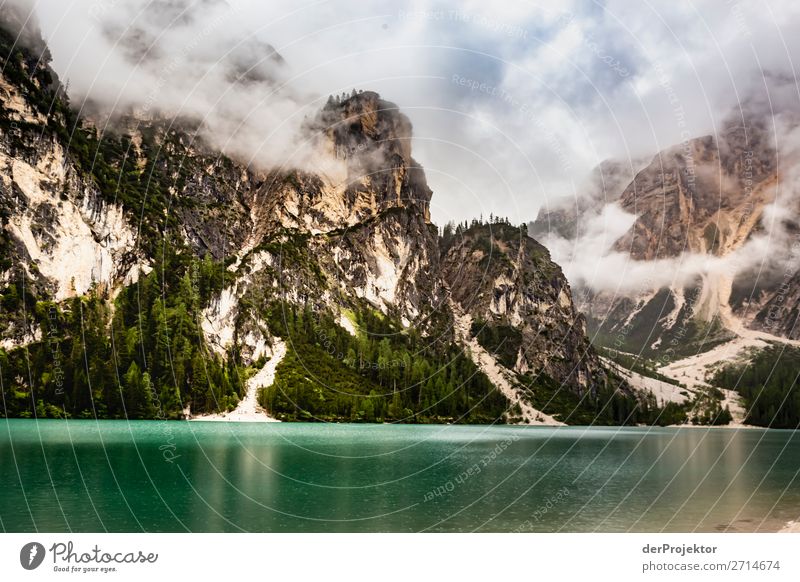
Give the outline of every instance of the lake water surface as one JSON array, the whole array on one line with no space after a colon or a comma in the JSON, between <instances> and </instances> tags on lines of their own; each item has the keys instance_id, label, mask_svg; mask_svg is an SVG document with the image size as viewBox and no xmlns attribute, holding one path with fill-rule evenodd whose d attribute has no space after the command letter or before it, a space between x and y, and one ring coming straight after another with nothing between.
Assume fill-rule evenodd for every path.
<instances>
[{"instance_id":1,"label":"lake water surface","mask_svg":"<svg viewBox=\"0 0 800 582\"><path fill-rule=\"evenodd\" d=\"M0 420L0 527L6 531L398 531L774 531L800 516L800 435L796 431L650 428L524 428L491 426L331 425L321 424L55 420Z\"/></svg>"}]
</instances>

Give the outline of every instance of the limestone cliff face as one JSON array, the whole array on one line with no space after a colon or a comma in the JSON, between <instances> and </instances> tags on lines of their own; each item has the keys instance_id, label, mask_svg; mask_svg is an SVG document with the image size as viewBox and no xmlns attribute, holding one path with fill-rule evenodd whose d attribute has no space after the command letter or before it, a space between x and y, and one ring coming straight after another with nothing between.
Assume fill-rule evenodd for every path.
<instances>
[{"instance_id":1,"label":"limestone cliff face","mask_svg":"<svg viewBox=\"0 0 800 582\"><path fill-rule=\"evenodd\" d=\"M7 69L0 77L0 99L2 122L0 129L0 203L3 225L4 280L24 276L32 288L44 291L57 300L84 293L95 285L110 287L135 278L142 256L136 246L136 231L124 214L121 206L103 199L93 181L88 179L52 127L65 123L64 112L50 108L48 102L41 100L53 80L45 59L33 60L28 53L20 53L6 63ZM28 86L20 86L21 75Z\"/></svg>"},{"instance_id":2,"label":"limestone cliff face","mask_svg":"<svg viewBox=\"0 0 800 582\"><path fill-rule=\"evenodd\" d=\"M423 170L411 156L412 127L408 118L399 111L396 105L383 100L374 92L362 92L340 101L330 99L311 128L328 137L327 141L336 158L344 160L347 168L345 194L348 203L363 218L376 212L395 207L416 207L421 211L425 219L429 219L429 204L432 193L427 185Z\"/></svg>"},{"instance_id":3,"label":"limestone cliff face","mask_svg":"<svg viewBox=\"0 0 800 582\"><path fill-rule=\"evenodd\" d=\"M765 206L776 198L776 182L775 153L768 141L767 132L763 124L754 122L747 127L730 123L723 128L718 138L707 136L691 140L685 144L673 147L655 156L650 164L636 175L620 195L620 206L638 217L632 228L617 244L616 248L630 253L633 258L640 260L679 256L683 251L723 255L742 244L758 224Z\"/></svg>"},{"instance_id":4,"label":"limestone cliff face","mask_svg":"<svg viewBox=\"0 0 800 582\"><path fill-rule=\"evenodd\" d=\"M269 254L271 262L292 261L299 240L316 276L306 286L296 280L287 287L287 280L273 280L269 286L313 297L325 302L338 301L346 305L350 299L364 300L384 313L396 315L408 326L429 316L434 304L442 301L442 285L438 274L438 230L429 221L430 192L422 169L410 156L411 124L396 106L381 99L375 93L365 92L338 100L331 99L308 129L322 151L331 155L334 165L339 162L343 170L339 182L321 170L318 174L307 171L272 172L256 177L257 184L242 194L251 230L237 254L244 260L252 253ZM326 160L324 168L331 168L331 160Z\"/></svg>"},{"instance_id":5,"label":"limestone cliff face","mask_svg":"<svg viewBox=\"0 0 800 582\"><path fill-rule=\"evenodd\" d=\"M527 231L504 223L478 225L456 233L451 245L445 249L442 268L453 298L474 321L473 332L480 335L497 330L504 336L503 345L490 346L507 355L508 364L518 373L544 373L577 391L594 390L605 378L602 368L587 340L584 317L575 309L569 285L559 266L552 262L546 249L527 235Z\"/></svg>"},{"instance_id":6,"label":"limestone cliff face","mask_svg":"<svg viewBox=\"0 0 800 582\"><path fill-rule=\"evenodd\" d=\"M647 167L651 161L650 157L627 160L605 160L594 169L584 185L580 196L565 202L560 202L552 205L546 200L537 218L528 226L529 234L535 238L542 240L553 234L568 239L573 239L580 235L585 226L584 221L585 216L599 213L605 205L618 202L623 192L641 170Z\"/></svg>"},{"instance_id":7,"label":"limestone cliff face","mask_svg":"<svg viewBox=\"0 0 800 582\"><path fill-rule=\"evenodd\" d=\"M342 98L331 98L315 118L307 123L305 138L319 150L317 158L306 163L306 169L272 172L261 178L261 185L245 195L252 209L256 230L268 231L278 225L307 231L315 234L333 231L361 223L393 208L415 208L425 221L429 220L429 205L432 193L427 185L423 169L411 156L411 122L394 104L383 100L374 92L361 92Z\"/></svg>"}]
</instances>

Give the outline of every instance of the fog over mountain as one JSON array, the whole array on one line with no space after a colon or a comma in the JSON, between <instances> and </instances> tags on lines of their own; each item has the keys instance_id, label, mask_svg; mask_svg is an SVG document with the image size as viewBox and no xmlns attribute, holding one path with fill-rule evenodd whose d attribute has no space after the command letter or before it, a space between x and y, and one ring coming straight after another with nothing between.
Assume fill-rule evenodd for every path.
<instances>
[{"instance_id":1,"label":"fog over mountain","mask_svg":"<svg viewBox=\"0 0 800 582\"><path fill-rule=\"evenodd\" d=\"M172 112L166 100L151 108L131 102L115 110L99 99L72 102L70 90L50 68L50 54L23 10L0 11L0 118L0 333L0 379L7 415L198 419L362 421L560 424L595 421L602 424L661 423L688 418L688 407L664 405L605 367L587 339L584 317L575 309L569 283L544 247L526 235L526 228L499 218L440 229L431 221L432 192L423 167L412 157L412 123L398 106L371 90L331 96L299 126L293 142L308 145L308 158L243 157L220 142L220 133L236 118L213 110L203 118L196 109ZM246 94L253 85L266 92L277 76L236 59L217 81ZM123 40L127 49L139 56L144 29ZM283 56L263 45L272 67L283 67ZM249 128L230 138L239 147L246 147ZM58 357L58 374L47 373L49 359ZM326 170L340 170L340 180Z\"/></svg>"},{"instance_id":2,"label":"fog over mountain","mask_svg":"<svg viewBox=\"0 0 800 582\"><path fill-rule=\"evenodd\" d=\"M360 89L375 90L393 100L407 113L415 128L415 151L439 197L431 210L437 223L472 217L474 209L522 220L535 218L537 211L585 195L585 177L604 158L628 161L663 150L690 137L718 133L723 119L755 105L772 114L796 109L798 99L792 57L797 54L799 9L793 2L680 2L669 9L623 2L567 2L555 7L525 3L498 11L484 2L255 2L236 0L99 2L43 0L35 8L54 56L54 68L70 85L70 93L106 111L138 107L198 118L225 150L260 163L278 164L292 158L298 163L309 158L298 133L304 117L317 109L329 95Z\"/></svg>"},{"instance_id":3,"label":"fog over mountain","mask_svg":"<svg viewBox=\"0 0 800 582\"><path fill-rule=\"evenodd\" d=\"M622 167L629 182L616 182L609 178L610 163L597 169L594 182L587 184L584 197L577 201L568 200L541 215L536 233L553 252L573 283L600 291L628 293L673 285L687 285L700 276L726 276L732 278L756 269L764 276L798 268L796 253L796 219L800 210L800 191L798 187L800 131L795 112L782 112L776 115L761 111L750 111L742 126L734 118L727 122L727 131L738 131L739 146L744 154L738 167L727 167L715 150L719 141L723 159L725 147L730 147L729 133L694 139L664 150L629 167L627 162L614 162ZM691 230L680 229L678 225L696 220L699 209L695 207L684 216L650 224L652 249L642 248L642 242L625 236L640 225L648 203L642 199L644 170L654 176L674 171L672 156L679 156L695 198L704 196L707 213L723 212L732 206L741 205L743 214L736 218L746 225L746 232L739 233L740 239L714 249L693 244ZM565 215L573 216L575 231L566 234L547 218ZM659 190L661 199L671 193Z\"/></svg>"}]
</instances>

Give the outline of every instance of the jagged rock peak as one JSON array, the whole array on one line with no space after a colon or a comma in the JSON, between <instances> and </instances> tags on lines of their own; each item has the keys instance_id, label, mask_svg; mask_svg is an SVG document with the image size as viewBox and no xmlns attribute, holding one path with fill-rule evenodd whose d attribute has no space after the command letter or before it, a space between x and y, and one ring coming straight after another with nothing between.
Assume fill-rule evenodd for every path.
<instances>
[{"instance_id":1,"label":"jagged rock peak","mask_svg":"<svg viewBox=\"0 0 800 582\"><path fill-rule=\"evenodd\" d=\"M616 245L618 250L630 253L634 259L643 260L679 256L685 251L723 255L740 245L757 225L763 207L775 200L777 175L774 161L776 154L770 142L768 131L763 120L731 117L726 121L718 134L699 137L659 152L648 166L639 172L620 197L621 207L637 217L636 223Z\"/></svg>"},{"instance_id":2,"label":"jagged rock peak","mask_svg":"<svg viewBox=\"0 0 800 582\"><path fill-rule=\"evenodd\" d=\"M348 96L330 97L315 119L310 125L310 129L319 136L324 136L334 156L346 161L348 189L351 199L357 199L360 193L368 190L377 193L375 202L380 209L415 206L423 210L427 221L429 217L429 204L433 192L428 187L423 168L411 157L412 125L408 117L401 112L396 104L381 99L377 93L370 91L353 92Z\"/></svg>"},{"instance_id":3,"label":"jagged rock peak","mask_svg":"<svg viewBox=\"0 0 800 582\"><path fill-rule=\"evenodd\" d=\"M381 99L377 93L370 91L354 92L347 96L336 97L331 96L321 111L319 118L328 134L335 142L337 155L344 158L357 156L364 151L379 148L398 155L405 161L411 160L411 146L412 126L410 121L399 109L397 105Z\"/></svg>"}]
</instances>

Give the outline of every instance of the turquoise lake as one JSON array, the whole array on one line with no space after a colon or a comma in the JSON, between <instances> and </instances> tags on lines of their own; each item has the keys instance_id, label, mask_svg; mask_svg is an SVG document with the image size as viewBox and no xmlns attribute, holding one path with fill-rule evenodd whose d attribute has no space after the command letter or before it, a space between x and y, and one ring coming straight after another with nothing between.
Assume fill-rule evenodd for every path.
<instances>
[{"instance_id":1,"label":"turquoise lake","mask_svg":"<svg viewBox=\"0 0 800 582\"><path fill-rule=\"evenodd\" d=\"M57 420L1 419L0 424L0 528L16 532L110 531L279 532L561 531L775 531L800 516L800 435L796 431L650 428L522 428L498 426L444 426Z\"/></svg>"}]
</instances>

